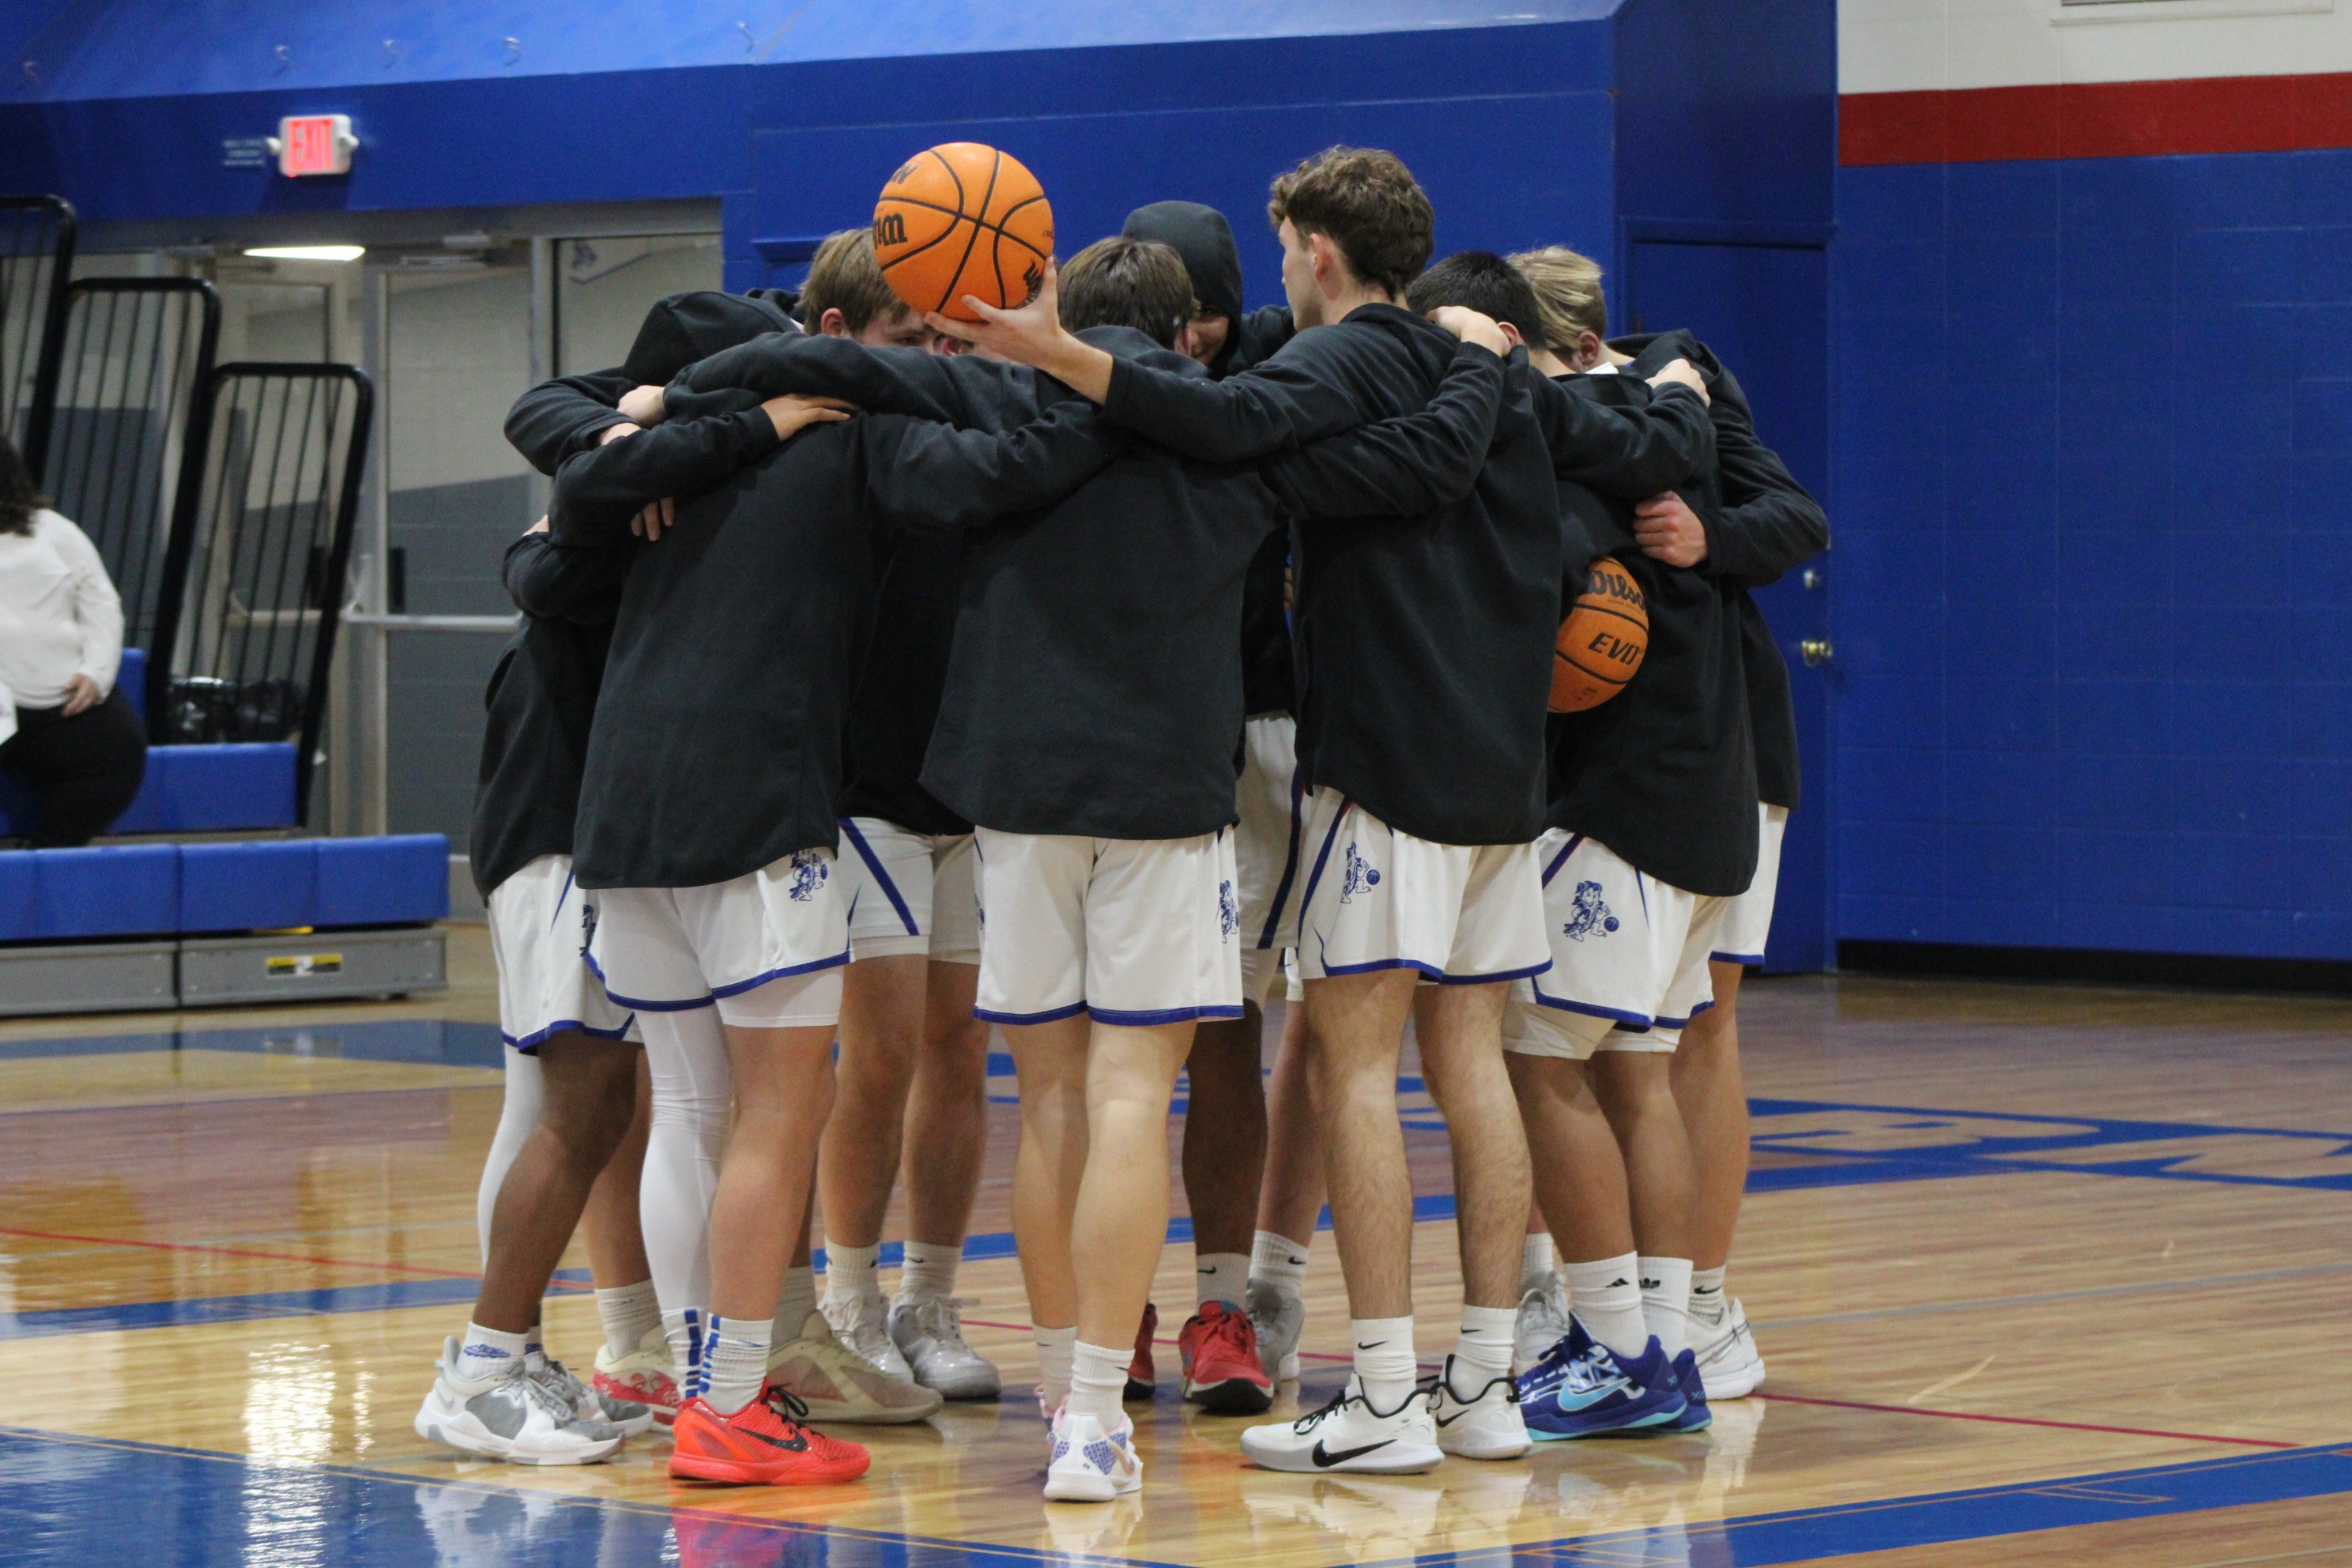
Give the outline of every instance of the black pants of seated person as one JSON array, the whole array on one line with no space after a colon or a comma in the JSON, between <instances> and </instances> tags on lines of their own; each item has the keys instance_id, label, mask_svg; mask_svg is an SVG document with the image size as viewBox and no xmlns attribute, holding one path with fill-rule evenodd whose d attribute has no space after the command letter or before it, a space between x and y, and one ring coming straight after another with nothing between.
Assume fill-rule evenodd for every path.
<instances>
[{"instance_id":1,"label":"black pants of seated person","mask_svg":"<svg viewBox=\"0 0 2352 1568\"><path fill-rule=\"evenodd\" d=\"M17 733L0 747L0 761L31 785L41 802L40 817L29 838L34 848L85 846L130 805L143 778L147 744L144 726L119 688L100 703L68 718L61 708L16 710Z\"/></svg>"}]
</instances>

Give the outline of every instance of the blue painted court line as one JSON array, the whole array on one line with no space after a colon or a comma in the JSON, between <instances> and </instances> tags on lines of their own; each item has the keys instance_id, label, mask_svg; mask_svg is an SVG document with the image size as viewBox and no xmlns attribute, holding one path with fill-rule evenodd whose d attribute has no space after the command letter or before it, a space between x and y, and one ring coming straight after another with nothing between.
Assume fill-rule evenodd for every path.
<instances>
[{"instance_id":1,"label":"blue painted court line","mask_svg":"<svg viewBox=\"0 0 2352 1568\"><path fill-rule=\"evenodd\" d=\"M728 1516L716 1510L599 1501L352 1467L297 1465L204 1451L0 1428L0 1537L26 1568L117 1563L311 1562L348 1568L535 1568L591 1563L729 1562L816 1568L1013 1568L1068 1560L1028 1549ZM2314 1447L1749 1516L1691 1525L1609 1531L1525 1544L1510 1552L1515 1563L1679 1562L1721 1568L1766 1568L1819 1558L2174 1516L2255 1504L2352 1494L2352 1449ZM1433 1568L1496 1568L1496 1552L1401 1559Z\"/></svg>"},{"instance_id":2,"label":"blue painted court line","mask_svg":"<svg viewBox=\"0 0 2352 1568\"><path fill-rule=\"evenodd\" d=\"M264 1055L471 1067L501 1068L503 1047L497 1025L428 1019L399 1019L341 1024L300 1024L251 1028L182 1029L144 1033L0 1041L0 1060L198 1049Z\"/></svg>"}]
</instances>

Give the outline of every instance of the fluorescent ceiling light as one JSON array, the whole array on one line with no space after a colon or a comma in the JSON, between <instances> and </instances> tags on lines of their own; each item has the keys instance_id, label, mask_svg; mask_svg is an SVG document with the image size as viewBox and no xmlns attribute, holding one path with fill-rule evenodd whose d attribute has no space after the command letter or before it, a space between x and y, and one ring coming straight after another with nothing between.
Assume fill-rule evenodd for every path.
<instances>
[{"instance_id":1,"label":"fluorescent ceiling light","mask_svg":"<svg viewBox=\"0 0 2352 1568\"><path fill-rule=\"evenodd\" d=\"M246 249L243 253L246 257L260 258L344 262L359 259L366 252L361 245L325 245L255 247Z\"/></svg>"}]
</instances>

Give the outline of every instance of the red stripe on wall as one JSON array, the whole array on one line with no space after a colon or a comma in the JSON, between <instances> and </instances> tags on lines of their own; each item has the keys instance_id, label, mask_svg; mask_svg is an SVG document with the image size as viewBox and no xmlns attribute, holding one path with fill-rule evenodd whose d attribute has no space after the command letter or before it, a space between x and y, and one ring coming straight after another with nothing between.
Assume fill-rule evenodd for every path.
<instances>
[{"instance_id":1,"label":"red stripe on wall","mask_svg":"<svg viewBox=\"0 0 2352 1568\"><path fill-rule=\"evenodd\" d=\"M2263 152L2352 147L2352 72L1842 95L1840 101L1840 163L1860 165Z\"/></svg>"}]
</instances>

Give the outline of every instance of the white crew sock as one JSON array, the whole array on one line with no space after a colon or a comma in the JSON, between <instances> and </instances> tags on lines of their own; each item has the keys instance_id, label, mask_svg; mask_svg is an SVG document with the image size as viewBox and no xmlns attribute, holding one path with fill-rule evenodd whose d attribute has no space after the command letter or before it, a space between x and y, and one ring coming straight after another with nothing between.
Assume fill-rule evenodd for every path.
<instances>
[{"instance_id":1,"label":"white crew sock","mask_svg":"<svg viewBox=\"0 0 2352 1568\"><path fill-rule=\"evenodd\" d=\"M1585 1263L1570 1262L1564 1266L1573 1315L1593 1338L1624 1361L1637 1358L1645 1351L1651 1332L1644 1321L1639 1256L1628 1255Z\"/></svg>"},{"instance_id":2,"label":"white crew sock","mask_svg":"<svg viewBox=\"0 0 2352 1568\"><path fill-rule=\"evenodd\" d=\"M705 1400L716 1412L731 1416L757 1398L764 1383L772 1340L772 1322L768 1320L724 1319L714 1313L709 1320Z\"/></svg>"},{"instance_id":3,"label":"white crew sock","mask_svg":"<svg viewBox=\"0 0 2352 1568\"><path fill-rule=\"evenodd\" d=\"M808 1317L816 1310L816 1291L814 1268L810 1264L789 1267L780 1293L778 1306L772 1321L772 1342L776 1346L787 1345L803 1338Z\"/></svg>"},{"instance_id":4,"label":"white crew sock","mask_svg":"<svg viewBox=\"0 0 2352 1568\"><path fill-rule=\"evenodd\" d=\"M881 1294L877 1273L880 1247L848 1247L828 1237L826 1241L825 1300L828 1306L843 1306L858 1298L878 1301Z\"/></svg>"},{"instance_id":5,"label":"white crew sock","mask_svg":"<svg viewBox=\"0 0 2352 1568\"><path fill-rule=\"evenodd\" d=\"M1272 1231L1257 1230L1248 1272L1250 1281L1269 1286L1293 1300L1303 1300L1303 1288L1312 1243L1295 1241Z\"/></svg>"},{"instance_id":6,"label":"white crew sock","mask_svg":"<svg viewBox=\"0 0 2352 1568\"><path fill-rule=\"evenodd\" d=\"M660 1314L664 1333L669 1348L673 1373L681 1400L700 1394L705 1368L704 1357L708 1316L700 1308L666 1310Z\"/></svg>"},{"instance_id":7,"label":"white crew sock","mask_svg":"<svg viewBox=\"0 0 2352 1568\"><path fill-rule=\"evenodd\" d=\"M961 1255L961 1244L931 1243L908 1240L905 1245L902 1268L896 1298L898 1303L909 1305L952 1297Z\"/></svg>"},{"instance_id":8,"label":"white crew sock","mask_svg":"<svg viewBox=\"0 0 2352 1568\"><path fill-rule=\"evenodd\" d=\"M1196 1302L1202 1307L1214 1300L1237 1310L1244 1308L1246 1284L1252 1274L1252 1259L1247 1256L1236 1253L1196 1254Z\"/></svg>"},{"instance_id":9,"label":"white crew sock","mask_svg":"<svg viewBox=\"0 0 2352 1568\"><path fill-rule=\"evenodd\" d=\"M1704 1330L1711 1332L1720 1328L1727 1315L1729 1299L1725 1288L1726 1268L1717 1268L1706 1270L1693 1270L1688 1311L1694 1331Z\"/></svg>"},{"instance_id":10,"label":"white crew sock","mask_svg":"<svg viewBox=\"0 0 2352 1568\"><path fill-rule=\"evenodd\" d=\"M1524 1237L1519 1293L1523 1296L1529 1292L1548 1289L1553 1280L1555 1270L1555 1251L1553 1239L1549 1233L1530 1233Z\"/></svg>"},{"instance_id":11,"label":"white crew sock","mask_svg":"<svg viewBox=\"0 0 2352 1568\"><path fill-rule=\"evenodd\" d=\"M1688 1311L1693 1275L1690 1259L1641 1257L1639 1262L1644 1318L1650 1333L1659 1340L1669 1363L1685 1348L1689 1336Z\"/></svg>"},{"instance_id":12,"label":"white crew sock","mask_svg":"<svg viewBox=\"0 0 2352 1568\"><path fill-rule=\"evenodd\" d=\"M1515 1307L1484 1308L1465 1304L1462 1312L1462 1324L1454 1354L1462 1373L1454 1381L1454 1393L1474 1394L1497 1378L1510 1378L1514 1353L1517 1310Z\"/></svg>"},{"instance_id":13,"label":"white crew sock","mask_svg":"<svg viewBox=\"0 0 2352 1568\"><path fill-rule=\"evenodd\" d=\"M1107 1434L1117 1429L1123 1418L1122 1403L1127 1373L1133 1355L1132 1347L1104 1347L1075 1340L1066 1406L1070 1412L1097 1417Z\"/></svg>"},{"instance_id":14,"label":"white crew sock","mask_svg":"<svg viewBox=\"0 0 2352 1568\"><path fill-rule=\"evenodd\" d=\"M1043 1402L1048 1414L1062 1405L1071 1392L1076 1333L1075 1325L1065 1328L1035 1327L1034 1333L1039 1362Z\"/></svg>"},{"instance_id":15,"label":"white crew sock","mask_svg":"<svg viewBox=\"0 0 2352 1568\"><path fill-rule=\"evenodd\" d=\"M469 1321L454 1372L457 1375L468 1381L488 1381L504 1375L512 1365L523 1360L527 1352L527 1335L520 1333L509 1333L490 1330Z\"/></svg>"},{"instance_id":16,"label":"white crew sock","mask_svg":"<svg viewBox=\"0 0 2352 1568\"><path fill-rule=\"evenodd\" d=\"M636 1352L647 1331L660 1327L661 1317L656 1292L650 1279L613 1289L598 1289L593 1292L610 1357L615 1360Z\"/></svg>"},{"instance_id":17,"label":"white crew sock","mask_svg":"<svg viewBox=\"0 0 2352 1568\"><path fill-rule=\"evenodd\" d=\"M544 1369L548 1362L543 1342L543 1329L541 1321L535 1321L524 1333L524 1358L528 1368L535 1373Z\"/></svg>"},{"instance_id":18,"label":"white crew sock","mask_svg":"<svg viewBox=\"0 0 2352 1568\"><path fill-rule=\"evenodd\" d=\"M1407 1316L1386 1319L1357 1319L1351 1321L1354 1368L1374 1412L1384 1415L1396 1411L1413 1392L1418 1368L1413 1344L1413 1318Z\"/></svg>"}]
</instances>

